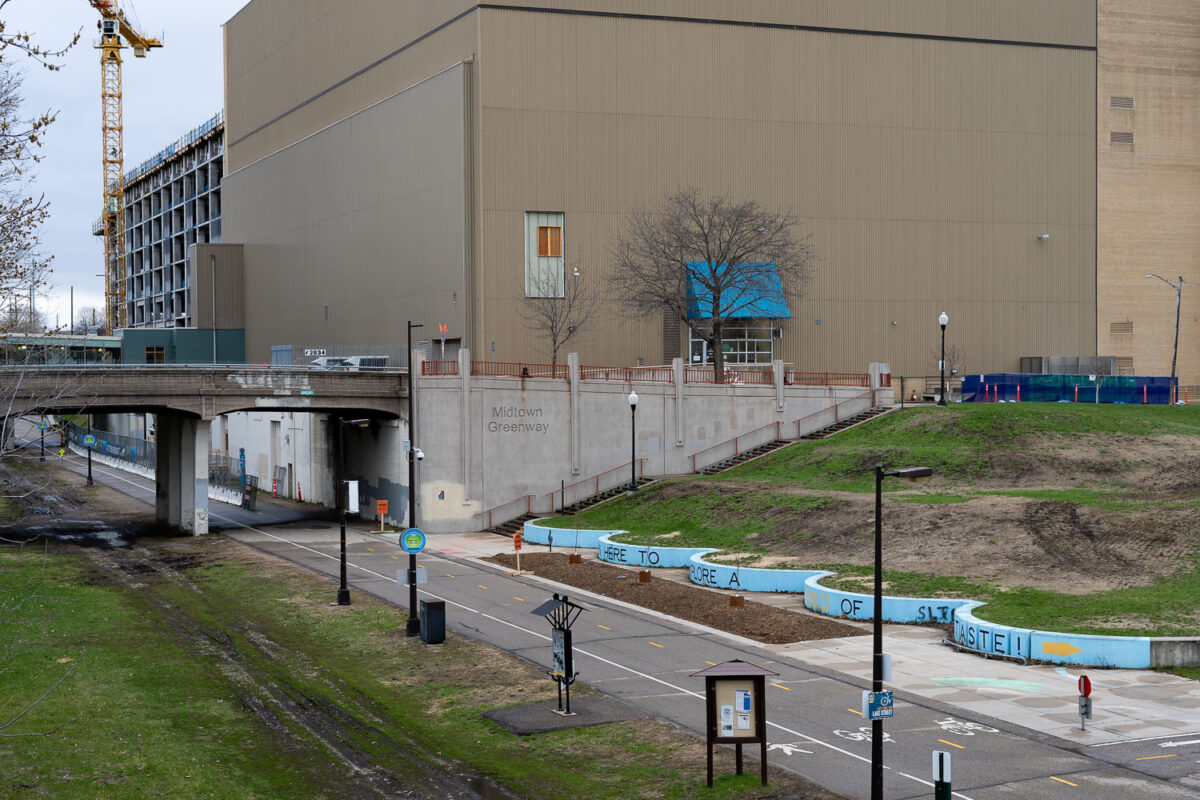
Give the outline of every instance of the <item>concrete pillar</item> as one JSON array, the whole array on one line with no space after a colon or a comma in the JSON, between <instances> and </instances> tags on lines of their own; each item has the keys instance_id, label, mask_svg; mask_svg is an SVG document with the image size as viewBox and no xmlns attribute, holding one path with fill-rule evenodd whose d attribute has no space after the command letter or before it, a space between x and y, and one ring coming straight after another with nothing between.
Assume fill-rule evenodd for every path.
<instances>
[{"instance_id":1,"label":"concrete pillar","mask_svg":"<svg viewBox=\"0 0 1200 800\"><path fill-rule=\"evenodd\" d=\"M180 419L180 456L181 528L196 535L208 534L209 528L208 491L208 455L211 420Z\"/></svg>"},{"instance_id":2,"label":"concrete pillar","mask_svg":"<svg viewBox=\"0 0 1200 800\"><path fill-rule=\"evenodd\" d=\"M568 354L569 398L569 411L570 429L569 450L570 470L572 475L579 475L582 471L582 410L580 394L580 384L581 376L579 358L577 353L573 352Z\"/></svg>"},{"instance_id":3,"label":"concrete pillar","mask_svg":"<svg viewBox=\"0 0 1200 800\"><path fill-rule=\"evenodd\" d=\"M784 387L785 373L785 366L783 360L773 360L772 365L773 382L776 393L776 412L782 412L785 410Z\"/></svg>"},{"instance_id":4,"label":"concrete pillar","mask_svg":"<svg viewBox=\"0 0 1200 800\"><path fill-rule=\"evenodd\" d=\"M458 354L458 367L460 382L460 438L461 448L460 453L461 463L459 479L463 489L463 500L464 504L471 498L472 438L472 432L475 426L471 413L471 354L468 348L461 348Z\"/></svg>"},{"instance_id":5,"label":"concrete pillar","mask_svg":"<svg viewBox=\"0 0 1200 800\"><path fill-rule=\"evenodd\" d=\"M158 430L158 437L160 444L166 447L166 471L162 479L166 493L166 521L171 527L180 527L182 516L181 471L181 433L182 419L174 415L163 415Z\"/></svg>"},{"instance_id":6,"label":"concrete pillar","mask_svg":"<svg viewBox=\"0 0 1200 800\"><path fill-rule=\"evenodd\" d=\"M682 358L677 357L672 360L672 371L675 396L675 447L683 447L686 443L685 430L685 399L684 395L686 376L684 363Z\"/></svg>"},{"instance_id":7,"label":"concrete pillar","mask_svg":"<svg viewBox=\"0 0 1200 800\"><path fill-rule=\"evenodd\" d=\"M178 444L173 434L172 424L177 418L166 414L158 414L156 421L156 466L155 479L156 483L155 514L156 521L170 522L170 505L169 501L172 469L178 454L177 448Z\"/></svg>"}]
</instances>

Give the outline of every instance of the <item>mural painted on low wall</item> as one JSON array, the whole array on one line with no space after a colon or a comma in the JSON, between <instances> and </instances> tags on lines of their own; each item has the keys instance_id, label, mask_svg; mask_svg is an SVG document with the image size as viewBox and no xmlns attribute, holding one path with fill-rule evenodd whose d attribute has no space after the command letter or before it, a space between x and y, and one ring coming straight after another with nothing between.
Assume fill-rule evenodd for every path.
<instances>
[{"instance_id":1,"label":"mural painted on low wall","mask_svg":"<svg viewBox=\"0 0 1200 800\"><path fill-rule=\"evenodd\" d=\"M548 528L533 521L524 523L524 541L535 544L551 544L568 547L596 548L601 561L632 567L687 567L692 582L705 587L751 592L785 592L803 594L806 608L825 615L864 621L873 619L874 596L825 587L819 580L834 573L818 570L748 568L710 562L705 558L718 550L710 548L663 547L614 542L611 537L628 531ZM1150 638L1058 633L1019 628L981 620L972 612L984 604L977 600L941 598L882 597L882 619L898 623L931 623L952 624L954 642L984 654L1069 664L1132 668L1152 667Z\"/></svg>"}]
</instances>

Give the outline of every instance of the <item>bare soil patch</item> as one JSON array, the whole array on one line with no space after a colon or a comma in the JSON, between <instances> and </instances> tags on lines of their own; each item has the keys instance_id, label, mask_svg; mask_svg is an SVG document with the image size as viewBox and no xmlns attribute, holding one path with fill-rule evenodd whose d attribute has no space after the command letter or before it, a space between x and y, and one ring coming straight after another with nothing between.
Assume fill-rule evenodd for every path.
<instances>
[{"instance_id":1,"label":"bare soil patch","mask_svg":"<svg viewBox=\"0 0 1200 800\"><path fill-rule=\"evenodd\" d=\"M523 553L521 567L543 578L579 588L716 629L771 644L863 635L862 630L824 616L782 609L748 600L739 608L730 607L729 594L719 593L658 578L641 584L633 571L588 560L571 565L565 553ZM515 569L515 555L501 554L490 558L492 562Z\"/></svg>"}]
</instances>

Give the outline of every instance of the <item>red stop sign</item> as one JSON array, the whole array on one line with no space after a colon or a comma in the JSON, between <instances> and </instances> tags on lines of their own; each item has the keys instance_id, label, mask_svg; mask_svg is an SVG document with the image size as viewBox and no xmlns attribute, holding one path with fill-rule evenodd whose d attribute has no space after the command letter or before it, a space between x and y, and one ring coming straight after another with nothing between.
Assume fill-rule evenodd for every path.
<instances>
[{"instance_id":1,"label":"red stop sign","mask_svg":"<svg viewBox=\"0 0 1200 800\"><path fill-rule=\"evenodd\" d=\"M1087 675L1081 675L1078 681L1078 687L1080 695L1085 697L1089 697L1091 692L1091 682Z\"/></svg>"}]
</instances>

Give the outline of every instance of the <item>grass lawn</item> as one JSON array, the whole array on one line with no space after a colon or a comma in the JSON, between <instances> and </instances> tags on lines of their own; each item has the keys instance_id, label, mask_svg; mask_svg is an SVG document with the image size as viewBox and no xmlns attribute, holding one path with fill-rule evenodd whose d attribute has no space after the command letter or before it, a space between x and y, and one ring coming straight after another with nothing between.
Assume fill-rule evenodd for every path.
<instances>
[{"instance_id":1,"label":"grass lawn","mask_svg":"<svg viewBox=\"0 0 1200 800\"><path fill-rule=\"evenodd\" d=\"M103 569L96 566L117 555L64 548L46 554L37 546L0 548L0 658L5 659L0 701L0 798L351 798L394 796L413 788L422 799L447 796L436 776L481 775L529 798L766 798L780 796L832 799L833 795L808 788L792 775L761 789L755 775L722 775L711 792L704 789L703 742L661 723L619 723L524 737L513 736L480 715L487 708L554 697L543 668L453 634L443 646L429 647L403 635L406 612L357 592L350 607L331 607L332 585L294 568L277 565L214 536L160 552L163 542L140 542L156 555L143 563Z\"/></svg>"},{"instance_id":2,"label":"grass lawn","mask_svg":"<svg viewBox=\"0 0 1200 800\"><path fill-rule=\"evenodd\" d=\"M1126 437L1152 438L1177 433L1195 435L1200 432L1200 406L1188 407L1029 403L1021 404L960 404L889 415L840 433L828 439L802 443L721 474L729 480L798 484L809 488L864 492L874 492L874 464L931 466L938 477L963 486L988 474L990 453L1023 448L1027 437L1061 436L1074 438L1099 437L1118 443ZM911 488L903 481L885 482L885 492Z\"/></svg>"}]
</instances>

